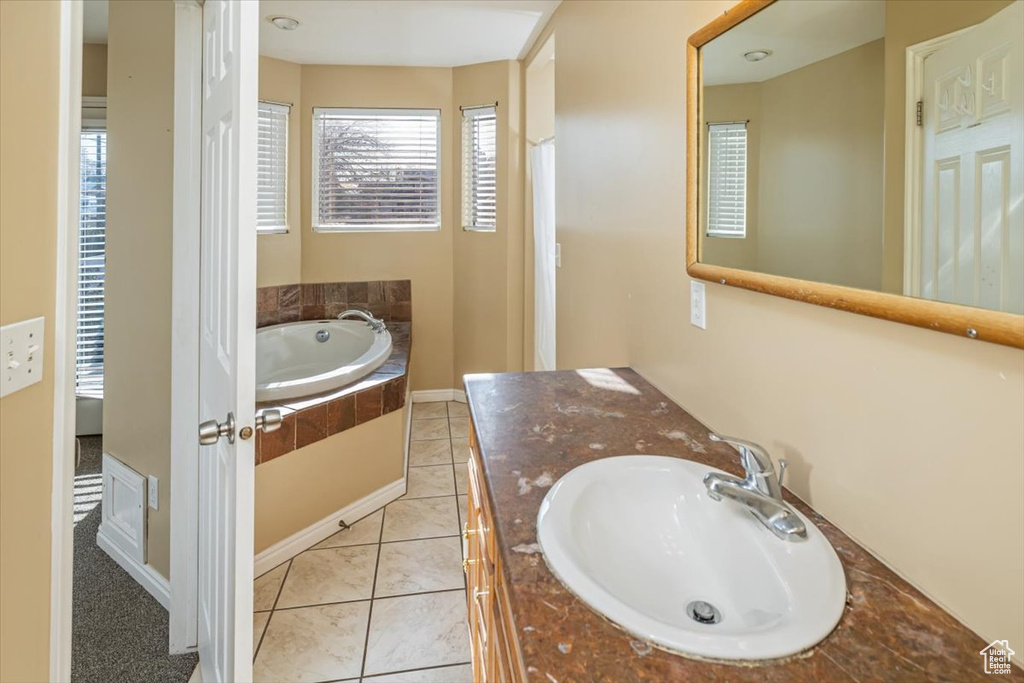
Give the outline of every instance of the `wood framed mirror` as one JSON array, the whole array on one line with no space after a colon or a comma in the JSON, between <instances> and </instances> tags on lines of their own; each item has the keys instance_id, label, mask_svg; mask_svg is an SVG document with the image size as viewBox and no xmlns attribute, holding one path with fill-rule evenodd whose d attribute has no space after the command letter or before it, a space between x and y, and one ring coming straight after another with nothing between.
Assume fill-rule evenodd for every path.
<instances>
[{"instance_id":1,"label":"wood framed mirror","mask_svg":"<svg viewBox=\"0 0 1024 683\"><path fill-rule=\"evenodd\" d=\"M687 273L694 278L1024 349L1024 0L744 0L690 37L687 46Z\"/></svg>"}]
</instances>

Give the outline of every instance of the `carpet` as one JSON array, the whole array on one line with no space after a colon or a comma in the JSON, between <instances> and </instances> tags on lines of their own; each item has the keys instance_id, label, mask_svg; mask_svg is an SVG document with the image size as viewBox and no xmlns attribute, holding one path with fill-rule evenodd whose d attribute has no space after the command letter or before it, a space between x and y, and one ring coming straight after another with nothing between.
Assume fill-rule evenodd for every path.
<instances>
[{"instance_id":1,"label":"carpet","mask_svg":"<svg viewBox=\"0 0 1024 683\"><path fill-rule=\"evenodd\" d=\"M168 611L95 544L101 518L100 489L101 485L102 437L82 437L81 442L81 463L76 469L73 579L72 683L187 683L198 661L197 654L168 655Z\"/></svg>"}]
</instances>

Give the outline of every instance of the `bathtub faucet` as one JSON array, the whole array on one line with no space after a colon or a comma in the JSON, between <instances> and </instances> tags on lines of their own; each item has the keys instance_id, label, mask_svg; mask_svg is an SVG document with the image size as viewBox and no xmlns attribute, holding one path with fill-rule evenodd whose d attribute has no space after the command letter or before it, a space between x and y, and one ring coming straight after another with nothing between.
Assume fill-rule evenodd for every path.
<instances>
[{"instance_id":1,"label":"bathtub faucet","mask_svg":"<svg viewBox=\"0 0 1024 683\"><path fill-rule=\"evenodd\" d=\"M384 321L374 317L369 313L360 309L349 309L337 315L337 319L342 320L354 316L366 321L373 331L377 333L383 333L386 329Z\"/></svg>"}]
</instances>

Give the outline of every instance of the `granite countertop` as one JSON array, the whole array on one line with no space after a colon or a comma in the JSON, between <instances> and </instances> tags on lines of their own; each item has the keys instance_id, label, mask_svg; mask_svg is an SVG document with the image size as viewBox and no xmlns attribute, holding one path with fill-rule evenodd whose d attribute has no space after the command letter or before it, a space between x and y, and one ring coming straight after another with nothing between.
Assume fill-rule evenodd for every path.
<instances>
[{"instance_id":1,"label":"granite countertop","mask_svg":"<svg viewBox=\"0 0 1024 683\"><path fill-rule=\"evenodd\" d=\"M931 681L988 680L979 651L987 644L808 506L786 492L787 500L813 521L833 545L843 565L849 594L845 612L834 632L814 649L785 660L751 666L700 661L654 649L625 633L579 601L553 575L531 547L536 541L536 513L551 484L577 465L599 458L638 453L679 456L742 476L737 452L729 446L709 441L707 428L629 368L468 376L465 383L505 579L512 606L512 618L530 680L551 683L578 681ZM1020 667L1001 679L1024 681Z\"/></svg>"}]
</instances>

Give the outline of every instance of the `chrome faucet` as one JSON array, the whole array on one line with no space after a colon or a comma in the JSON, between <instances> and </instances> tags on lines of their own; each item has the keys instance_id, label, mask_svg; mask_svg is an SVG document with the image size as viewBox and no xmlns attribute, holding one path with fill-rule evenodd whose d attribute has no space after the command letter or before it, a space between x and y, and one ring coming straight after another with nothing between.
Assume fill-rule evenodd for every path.
<instances>
[{"instance_id":1,"label":"chrome faucet","mask_svg":"<svg viewBox=\"0 0 1024 683\"><path fill-rule=\"evenodd\" d=\"M383 333L386 329L384 321L373 316L369 313L360 309L348 309L337 316L338 321L353 316L357 317L366 321L371 328L376 333Z\"/></svg>"},{"instance_id":2,"label":"chrome faucet","mask_svg":"<svg viewBox=\"0 0 1024 683\"><path fill-rule=\"evenodd\" d=\"M793 541L807 540L806 526L789 504L784 501L782 493L782 483L787 464L785 460L779 460L779 473L776 474L772 459L764 448L755 443L710 433L709 437L712 441L728 443L738 448L746 476L743 480L728 474L710 473L702 479L710 497L717 501L727 498L747 508L755 518L782 540Z\"/></svg>"}]
</instances>

